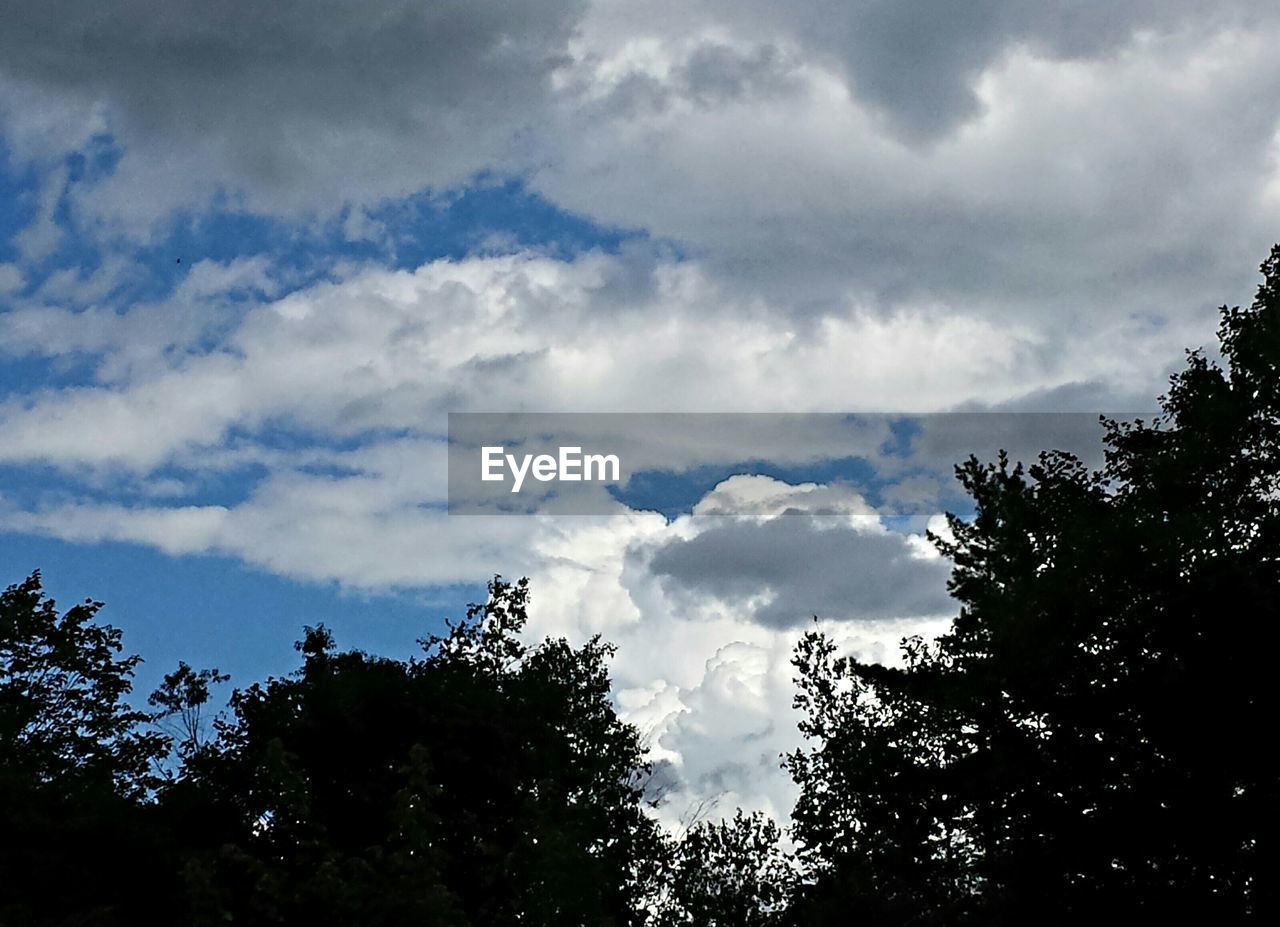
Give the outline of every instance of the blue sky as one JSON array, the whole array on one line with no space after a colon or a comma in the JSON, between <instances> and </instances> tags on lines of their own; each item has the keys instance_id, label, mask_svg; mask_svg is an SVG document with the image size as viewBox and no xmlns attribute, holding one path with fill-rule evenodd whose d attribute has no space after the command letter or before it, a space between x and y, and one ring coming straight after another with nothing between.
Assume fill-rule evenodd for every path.
<instances>
[{"instance_id":1,"label":"blue sky","mask_svg":"<svg viewBox=\"0 0 1280 927\"><path fill-rule=\"evenodd\" d=\"M297 659L292 646L306 625L325 623L343 646L400 657L417 653L417 639L444 630L444 620L459 618L468 603L484 599L484 581L406 589L350 591L335 582L299 582L217 554L171 557L145 545L109 541L79 545L43 535L0 533L0 560L8 583L40 568L48 593L68 605L88 596L109 604L102 618L126 630L125 648L145 656L137 677L136 693L142 698L180 660L221 668L241 684L290 671ZM534 250L568 260L582 251L616 252L623 243L644 237L641 231L605 227L558 208L525 189L519 178L474 177L459 190L430 191L379 205L368 216L385 230L380 243L346 240L341 229L349 208L320 223L298 224L213 203L202 212L186 211L166 218L148 242L103 242L84 232L61 200L54 217L60 233L57 248L25 268L24 287L8 295L16 299L36 293L53 275L69 271L85 278L101 268L104 252L126 250L129 272L102 300L119 314L138 301L164 301L196 264L267 256L281 296L327 279L335 264L355 260L403 270L443 258L456 260L496 246L501 251ZM10 396L93 385L95 368L91 356L19 356L0 363L0 389ZM36 219L40 190L37 172L20 167L5 150L0 175L0 257L10 261L19 256L13 239ZM0 480L7 502L30 506L83 488L80 479L51 465L0 466ZM111 173L123 151L111 136L98 134L82 151L66 154L67 197ZM257 465L199 476L187 501L225 506L244 500L264 471ZM256 433L253 439L276 446L296 446L325 436L291 434L287 428ZM140 499L137 487L107 483L104 495L130 503Z\"/></svg>"},{"instance_id":2,"label":"blue sky","mask_svg":"<svg viewBox=\"0 0 1280 927\"><path fill-rule=\"evenodd\" d=\"M6 535L0 542L0 558L12 578L38 567L42 572L46 592L66 608L88 596L107 603L99 618L124 630L125 650L145 656L136 674L136 694L144 697L182 660L233 674L232 686L290 672L298 659L293 647L306 625L326 624L343 647L405 658L418 652L415 641L443 629L443 620L459 618L463 603L484 600L484 584L465 584L416 593L346 594L330 585L297 582L249 568L231 559L211 556L174 558L141 546L110 542L86 546L46 538Z\"/></svg>"},{"instance_id":3,"label":"blue sky","mask_svg":"<svg viewBox=\"0 0 1280 927\"><path fill-rule=\"evenodd\" d=\"M445 420L449 412L1066 412L1149 408L1187 348L1213 343L1217 305L1248 302L1280 221L1280 15L1262 0L944 3L563 0L296 4L137 0L106 15L86 0L0 5L0 580L17 582L36 566L62 601L95 596L146 660L141 689L179 659L219 666L241 682L291 669L300 626L324 620L345 644L403 655L446 614L458 614L494 572L532 577L531 633L614 639L617 704L676 771L682 796L785 813L790 792L773 759L794 742L789 654L815 614L849 652L892 662L899 637L946 627L945 567L923 538L959 500L943 466L879 473L866 460L885 451L761 439L767 449L654 445L654 462L601 518L458 518L446 516ZM952 447L926 430L920 447Z\"/></svg>"}]
</instances>

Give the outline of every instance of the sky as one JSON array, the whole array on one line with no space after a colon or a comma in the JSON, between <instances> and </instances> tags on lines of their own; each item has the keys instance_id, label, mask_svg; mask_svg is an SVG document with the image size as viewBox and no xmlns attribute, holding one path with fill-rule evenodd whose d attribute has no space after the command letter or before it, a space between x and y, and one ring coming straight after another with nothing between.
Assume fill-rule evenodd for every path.
<instances>
[{"instance_id":1,"label":"sky","mask_svg":"<svg viewBox=\"0 0 1280 927\"><path fill-rule=\"evenodd\" d=\"M776 757L796 745L789 657L798 635L817 625L864 659L893 660L900 637L947 627L946 567L922 536L954 501L944 466L868 478L867 457L891 458L901 434L857 448L780 441L712 457L675 443L599 517L448 515L445 426L448 412L1085 412L1150 409L1186 349L1214 344L1218 305L1249 303L1280 216L1280 8L1269 2L1165 0L845 0L626 0L286 0L0 3L0 579L15 583L37 567L63 604L93 596L141 655L140 690L178 661L220 666L242 684L293 668L302 625L326 622L342 644L400 656L479 596L493 573L532 578L531 637L603 635L619 645L612 669L620 712L643 731L669 790L664 816L676 824L697 808L746 806L786 818L792 793Z\"/></svg>"}]
</instances>

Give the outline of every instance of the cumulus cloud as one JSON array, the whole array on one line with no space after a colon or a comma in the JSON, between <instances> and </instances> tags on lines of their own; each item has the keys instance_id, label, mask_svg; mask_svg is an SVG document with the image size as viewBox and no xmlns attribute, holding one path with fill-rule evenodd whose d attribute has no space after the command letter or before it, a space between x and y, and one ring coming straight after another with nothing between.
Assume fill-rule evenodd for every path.
<instances>
[{"instance_id":1,"label":"cumulus cloud","mask_svg":"<svg viewBox=\"0 0 1280 927\"><path fill-rule=\"evenodd\" d=\"M123 313L117 309L111 293L136 275L137 268L118 254L104 261L89 274L72 267L48 275L30 298L16 300L0 317L0 358L80 356L96 365L96 378L103 383L126 381L137 366L148 366L167 356L175 359L208 337L215 337L236 321L243 306L276 294L278 286L269 273L269 261L261 256L224 262L197 261L169 295L160 301L133 301Z\"/></svg>"},{"instance_id":2,"label":"cumulus cloud","mask_svg":"<svg viewBox=\"0 0 1280 927\"><path fill-rule=\"evenodd\" d=\"M0 295L5 295L21 287L23 280L23 276L21 271L16 265L8 263L0 264Z\"/></svg>"},{"instance_id":3,"label":"cumulus cloud","mask_svg":"<svg viewBox=\"0 0 1280 927\"><path fill-rule=\"evenodd\" d=\"M726 18L774 35L787 35L817 55L836 64L854 94L885 115L897 131L915 139L933 137L982 112L983 104L976 86L981 75L1012 48L1027 46L1055 59L1099 59L1127 46L1138 32L1171 32L1189 24L1206 31L1241 22L1249 3L1219 3L1208 9L1190 0L1132 0L1120 4L1106 0L1052 0L1031 5L1012 0L985 0L959 5L942 0L856 0L848 3L802 2L781 7L767 2L730 2L715 0L708 5Z\"/></svg>"},{"instance_id":4,"label":"cumulus cloud","mask_svg":"<svg viewBox=\"0 0 1280 927\"><path fill-rule=\"evenodd\" d=\"M450 517L422 503L441 492L429 448L398 441L348 456L349 475L281 471L235 505L60 503L25 510L0 498L0 527L78 541L123 540L152 546L171 554L225 554L283 575L368 589L477 581L477 568L531 576L534 596L529 635L562 635L578 642L598 633L619 645L612 670L622 715L639 727L661 769L664 819L675 827L697 812L740 805L785 817L794 796L778 758L798 742L791 702L791 651L814 617L852 654L893 663L898 640L911 633L936 634L946 625L947 601L937 595L943 576L939 560L921 547L921 537L893 533L861 498L845 488L787 484L763 478L734 478L713 489L691 513L672 520L618 505L608 518ZM744 564L733 550L768 543L811 521L824 525L810 548L777 548L759 559L766 579L784 577L765 595L742 595L744 587L714 579L720 571L734 577ZM851 585L826 591L827 576L808 589L789 577L802 558L817 556L843 575L871 576L884 569L888 551L898 589L881 589L869 600ZM711 560L685 561L678 586L669 567L676 552L705 540L709 548L728 548L719 567ZM733 497L743 501L735 516L720 515ZM804 628L790 619L803 613Z\"/></svg>"},{"instance_id":5,"label":"cumulus cloud","mask_svg":"<svg viewBox=\"0 0 1280 927\"><path fill-rule=\"evenodd\" d=\"M1204 334L1203 311L1247 282L1250 264L1271 244L1279 74L1269 53L1280 25L1261 3L1229 7L1136 3L1045 5L907 3L658 5L594 4L584 22L557 106L558 124L532 174L534 185L555 201L610 223L634 224L687 245L721 278L804 318L851 296L875 308L922 302L1042 329L1049 352L1084 329L1126 323L1141 334L1170 323L1198 341ZM902 112L935 109L943 120L928 140L901 136L850 70L884 71L877 81L918 101ZM874 22L897 16L901 30L922 41L923 66Z\"/></svg>"},{"instance_id":6,"label":"cumulus cloud","mask_svg":"<svg viewBox=\"0 0 1280 927\"><path fill-rule=\"evenodd\" d=\"M786 818L795 796L779 764L781 754L797 746L790 658L801 633L814 627L830 633L844 652L877 662L896 663L900 639L914 634L935 635L945 629L951 608L938 594L942 581L941 560L920 534L900 534L881 521L864 499L846 487L788 483L761 477L733 477L709 491L691 512L668 522L654 515L622 509L611 519L565 519L540 535L535 545L543 559L534 571L535 633L565 634L577 639L599 632L620 645L613 669L620 709L643 733L660 768L664 820L677 827L699 813L716 814L740 805ZM695 581L683 586L663 572L673 551L707 538L717 546L732 532L743 545L804 524L824 526L836 543L852 534L878 538L901 559L900 590L880 597L880 617L870 620L841 595L826 599L820 591L833 577L822 577L815 588L801 589L784 581L768 594L744 595L738 586L696 582L710 574L688 573ZM849 546L837 568L845 575L866 575L883 566L883 548ZM793 566L805 552L778 548L772 554L779 567ZM720 567L731 575L736 565L729 558ZM804 616L803 625L789 620L796 612Z\"/></svg>"}]
</instances>

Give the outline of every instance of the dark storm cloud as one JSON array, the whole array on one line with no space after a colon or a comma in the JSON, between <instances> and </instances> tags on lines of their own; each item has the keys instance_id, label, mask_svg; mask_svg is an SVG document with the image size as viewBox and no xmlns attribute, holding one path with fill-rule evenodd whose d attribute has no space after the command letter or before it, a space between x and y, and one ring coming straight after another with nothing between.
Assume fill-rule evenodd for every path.
<instances>
[{"instance_id":1,"label":"dark storm cloud","mask_svg":"<svg viewBox=\"0 0 1280 927\"><path fill-rule=\"evenodd\" d=\"M824 618L869 620L945 614L951 607L945 588L949 568L942 560L915 558L903 535L866 533L805 518L784 517L764 522L731 520L707 529L691 539L674 539L655 551L649 567L670 591L685 591L740 603L769 592L772 601L755 612L755 620L774 627L794 626L817 616Z\"/></svg>"},{"instance_id":2,"label":"dark storm cloud","mask_svg":"<svg viewBox=\"0 0 1280 927\"><path fill-rule=\"evenodd\" d=\"M1162 31L1176 28L1193 16L1207 27L1232 21L1251 5L1233 2L1206 4L1182 0L1044 0L1032 4L1023 0L859 0L848 2L821 0L784 4L768 2L735 3L720 3L727 16L753 16L779 30L789 31L806 46L839 61L856 95L884 112L900 132L909 139L924 140L950 129L978 111L980 107L973 85L975 78L1011 46L1025 44L1063 58L1094 58L1109 54L1128 42L1139 29Z\"/></svg>"},{"instance_id":3,"label":"dark storm cloud","mask_svg":"<svg viewBox=\"0 0 1280 927\"><path fill-rule=\"evenodd\" d=\"M705 105L725 103L751 97L758 98L795 90L796 85L793 70L796 62L785 60L775 45L765 44L744 52L716 42L704 42L696 47L674 75L678 93Z\"/></svg>"},{"instance_id":4,"label":"dark storm cloud","mask_svg":"<svg viewBox=\"0 0 1280 927\"><path fill-rule=\"evenodd\" d=\"M121 0L107 4L78 0L5 2L0 7L0 74L12 80L52 88L76 100L109 103L127 143L149 138L180 139L213 147L230 171L264 186L283 187L348 171L345 188L353 192L399 162L429 180L477 170L498 156L518 124L537 117L551 71L564 60L568 38L585 8L585 0L298 0ZM383 158L369 156L379 146L387 149Z\"/></svg>"}]
</instances>

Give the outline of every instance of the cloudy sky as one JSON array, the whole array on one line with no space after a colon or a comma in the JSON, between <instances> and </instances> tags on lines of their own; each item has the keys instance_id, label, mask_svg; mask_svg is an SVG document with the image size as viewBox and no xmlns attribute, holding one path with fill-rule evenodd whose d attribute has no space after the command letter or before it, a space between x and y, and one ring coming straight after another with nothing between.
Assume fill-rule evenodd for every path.
<instances>
[{"instance_id":1,"label":"cloudy sky","mask_svg":"<svg viewBox=\"0 0 1280 927\"><path fill-rule=\"evenodd\" d=\"M948 499L935 470L913 472L873 493L850 479L860 448L716 468L694 454L593 518L447 516L444 428L448 411L751 412L1099 411L1149 408L1185 348L1213 341L1216 305L1250 301L1258 264L1280 232L1280 8L1260 0L971 0L796 0L788 5L754 0L284 0L0 1L0 564L9 583L38 566L61 598L102 597L153 679L180 658L229 670L242 681L289 668L301 624L326 620L344 643L400 655L497 572L533 578L533 632L615 639L619 707L645 731L672 787L671 819L706 800L788 811L776 754L792 745L789 649L813 618L864 657L892 659L898 637L945 626L945 568L920 537Z\"/></svg>"}]
</instances>

